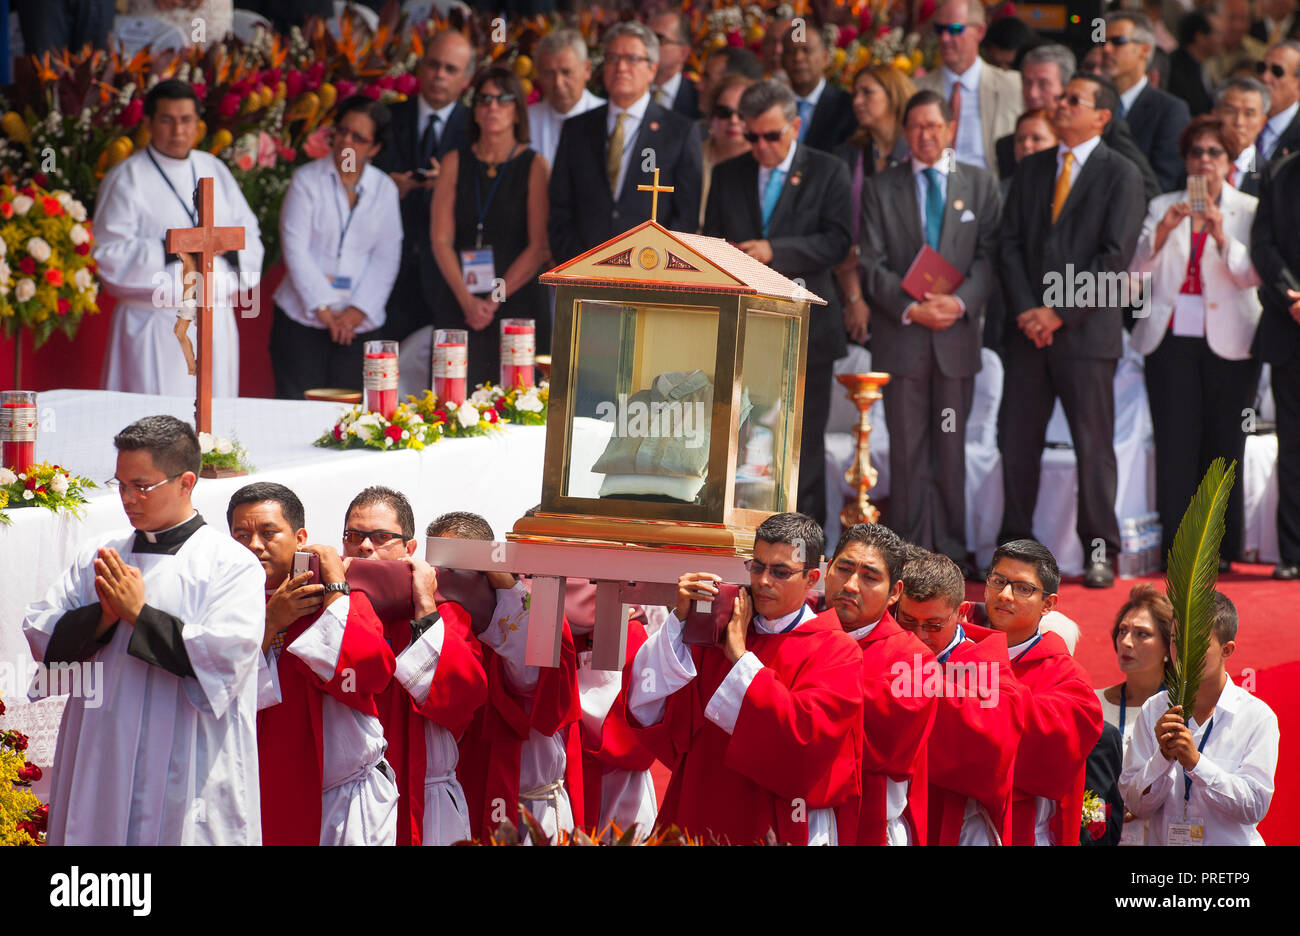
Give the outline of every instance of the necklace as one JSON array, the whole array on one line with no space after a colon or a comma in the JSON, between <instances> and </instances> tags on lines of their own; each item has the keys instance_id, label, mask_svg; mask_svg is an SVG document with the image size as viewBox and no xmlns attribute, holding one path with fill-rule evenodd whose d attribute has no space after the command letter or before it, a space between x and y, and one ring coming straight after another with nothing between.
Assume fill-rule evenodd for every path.
<instances>
[{"instance_id":1,"label":"necklace","mask_svg":"<svg viewBox=\"0 0 1300 936\"><path fill-rule=\"evenodd\" d=\"M488 178L495 178L501 165L509 161L514 155L518 144L512 144L510 149L504 159L493 161L489 159L485 156L480 148L476 148L475 154L486 167L486 174Z\"/></svg>"}]
</instances>

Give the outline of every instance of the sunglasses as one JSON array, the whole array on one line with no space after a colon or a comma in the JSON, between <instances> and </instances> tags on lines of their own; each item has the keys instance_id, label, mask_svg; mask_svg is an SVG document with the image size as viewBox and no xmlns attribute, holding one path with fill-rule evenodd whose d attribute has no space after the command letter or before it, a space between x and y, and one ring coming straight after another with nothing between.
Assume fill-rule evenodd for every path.
<instances>
[{"instance_id":1,"label":"sunglasses","mask_svg":"<svg viewBox=\"0 0 1300 936\"><path fill-rule=\"evenodd\" d=\"M1118 36L1111 38L1103 39L1098 45L1106 45L1123 46L1136 41L1134 37L1125 35L1127 36Z\"/></svg>"},{"instance_id":2,"label":"sunglasses","mask_svg":"<svg viewBox=\"0 0 1300 936\"><path fill-rule=\"evenodd\" d=\"M1225 149L1215 146L1206 147L1194 146L1189 148L1188 155L1192 158L1200 158L1207 155L1211 158L1216 160L1226 155Z\"/></svg>"},{"instance_id":3,"label":"sunglasses","mask_svg":"<svg viewBox=\"0 0 1300 936\"><path fill-rule=\"evenodd\" d=\"M714 119L728 121L735 117L740 116L740 112L736 109L723 105L716 105L713 110L712 115Z\"/></svg>"},{"instance_id":4,"label":"sunglasses","mask_svg":"<svg viewBox=\"0 0 1300 936\"><path fill-rule=\"evenodd\" d=\"M947 625L947 622L938 624L923 623L895 615L896 620L899 626L914 633L918 630L933 634L941 632Z\"/></svg>"},{"instance_id":5,"label":"sunglasses","mask_svg":"<svg viewBox=\"0 0 1300 936\"><path fill-rule=\"evenodd\" d=\"M1274 77L1281 79L1287 77L1286 69L1282 66L1275 63L1257 62L1255 66L1256 73L1262 76L1271 71Z\"/></svg>"},{"instance_id":6,"label":"sunglasses","mask_svg":"<svg viewBox=\"0 0 1300 936\"><path fill-rule=\"evenodd\" d=\"M1092 101L1086 100L1076 93L1060 94L1057 99L1058 103L1066 104L1071 107L1079 107L1096 108L1096 104Z\"/></svg>"},{"instance_id":7,"label":"sunglasses","mask_svg":"<svg viewBox=\"0 0 1300 936\"><path fill-rule=\"evenodd\" d=\"M369 538L374 547L381 547L395 539L405 542L405 538L401 534L381 530L371 531L348 529L343 532L343 541L350 545L359 545Z\"/></svg>"},{"instance_id":8,"label":"sunglasses","mask_svg":"<svg viewBox=\"0 0 1300 936\"><path fill-rule=\"evenodd\" d=\"M480 105L499 104L504 105L513 104L516 99L516 95L512 93L506 92L495 94L480 93L475 94L474 101L476 105Z\"/></svg>"},{"instance_id":9,"label":"sunglasses","mask_svg":"<svg viewBox=\"0 0 1300 936\"><path fill-rule=\"evenodd\" d=\"M752 575L760 575L765 571L769 572L773 578L779 581L786 581L796 575L805 574L806 569L792 569L781 565L770 566L754 559L745 562L745 567Z\"/></svg>"},{"instance_id":10,"label":"sunglasses","mask_svg":"<svg viewBox=\"0 0 1300 936\"><path fill-rule=\"evenodd\" d=\"M963 23L950 23L948 24L935 22L934 27L935 33L940 36L946 34L954 37L962 35L967 30L967 25Z\"/></svg>"},{"instance_id":11,"label":"sunglasses","mask_svg":"<svg viewBox=\"0 0 1300 936\"><path fill-rule=\"evenodd\" d=\"M771 131L760 133L747 131L743 134L743 138L752 145L756 143L761 139L769 143L777 143L791 126L788 124L779 131Z\"/></svg>"}]
</instances>

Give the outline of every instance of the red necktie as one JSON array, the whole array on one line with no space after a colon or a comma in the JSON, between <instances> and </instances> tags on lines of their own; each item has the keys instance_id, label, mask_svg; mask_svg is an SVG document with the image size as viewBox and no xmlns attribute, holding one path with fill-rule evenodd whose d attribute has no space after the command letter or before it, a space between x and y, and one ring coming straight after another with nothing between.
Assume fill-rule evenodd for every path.
<instances>
[{"instance_id":1,"label":"red necktie","mask_svg":"<svg viewBox=\"0 0 1300 936\"><path fill-rule=\"evenodd\" d=\"M1230 165L1229 172L1228 171L1227 181L1229 185L1235 187L1235 176L1238 168L1234 165Z\"/></svg>"}]
</instances>

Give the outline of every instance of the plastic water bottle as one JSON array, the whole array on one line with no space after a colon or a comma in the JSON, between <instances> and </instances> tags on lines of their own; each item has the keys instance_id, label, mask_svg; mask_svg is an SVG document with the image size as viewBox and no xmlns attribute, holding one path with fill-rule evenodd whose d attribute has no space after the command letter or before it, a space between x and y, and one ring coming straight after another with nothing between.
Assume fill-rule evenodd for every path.
<instances>
[{"instance_id":1,"label":"plastic water bottle","mask_svg":"<svg viewBox=\"0 0 1300 936\"><path fill-rule=\"evenodd\" d=\"M1122 523L1120 537L1121 551L1117 559L1117 571L1119 576L1125 578L1133 578L1139 574L1141 555L1140 537L1137 521L1133 518L1125 518Z\"/></svg>"}]
</instances>

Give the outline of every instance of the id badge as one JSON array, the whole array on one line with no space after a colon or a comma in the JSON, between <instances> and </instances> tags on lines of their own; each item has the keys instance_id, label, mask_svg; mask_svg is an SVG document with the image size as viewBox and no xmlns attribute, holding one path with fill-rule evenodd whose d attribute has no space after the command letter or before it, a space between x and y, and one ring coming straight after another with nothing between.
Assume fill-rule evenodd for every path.
<instances>
[{"instance_id":1,"label":"id badge","mask_svg":"<svg viewBox=\"0 0 1300 936\"><path fill-rule=\"evenodd\" d=\"M1198 847L1204 845L1204 822L1202 818L1193 817L1183 822L1170 822L1167 827L1167 846Z\"/></svg>"},{"instance_id":2,"label":"id badge","mask_svg":"<svg viewBox=\"0 0 1300 936\"><path fill-rule=\"evenodd\" d=\"M489 246L477 249L460 251L463 280L468 291L472 294L483 294L492 291L495 272L493 249Z\"/></svg>"},{"instance_id":3,"label":"id badge","mask_svg":"<svg viewBox=\"0 0 1300 936\"><path fill-rule=\"evenodd\" d=\"M1205 317L1206 309L1204 297L1199 295L1180 294L1176 297L1173 321L1173 335L1183 337L1205 337Z\"/></svg>"},{"instance_id":4,"label":"id badge","mask_svg":"<svg viewBox=\"0 0 1300 936\"><path fill-rule=\"evenodd\" d=\"M331 275L329 278L334 289L342 291L350 291L352 288L351 276L335 275Z\"/></svg>"}]
</instances>

